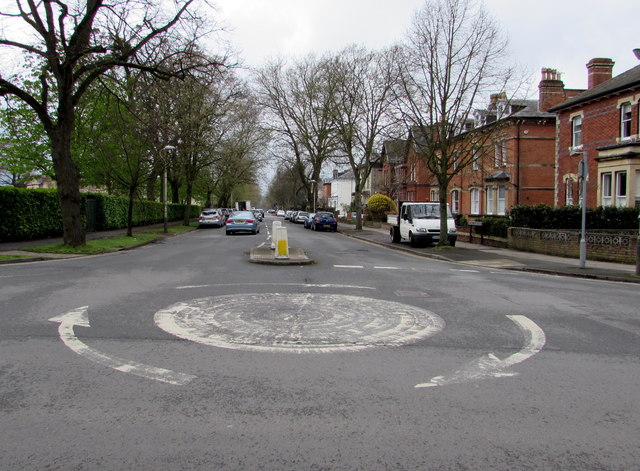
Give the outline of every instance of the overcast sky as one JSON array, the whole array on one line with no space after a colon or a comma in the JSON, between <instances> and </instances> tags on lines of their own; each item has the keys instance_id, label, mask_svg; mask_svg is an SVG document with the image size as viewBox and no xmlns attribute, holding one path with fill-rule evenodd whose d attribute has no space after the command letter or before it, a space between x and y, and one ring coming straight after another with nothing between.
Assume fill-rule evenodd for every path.
<instances>
[{"instance_id":1,"label":"overcast sky","mask_svg":"<svg viewBox=\"0 0 640 471\"><path fill-rule=\"evenodd\" d=\"M615 60L614 76L640 64L631 51L640 47L640 0L485 0L485 5L509 39L513 60L529 71L534 85L540 80L540 68L547 67L558 69L567 88L587 88L587 75L585 64L594 57L606 57ZM299 57L311 52L337 51L350 44L357 43L372 49L378 49L400 41L411 23L415 10L424 4L423 0L216 0L219 10L216 17L230 28L229 38L248 66L258 66L270 57L281 55Z\"/></svg>"}]
</instances>

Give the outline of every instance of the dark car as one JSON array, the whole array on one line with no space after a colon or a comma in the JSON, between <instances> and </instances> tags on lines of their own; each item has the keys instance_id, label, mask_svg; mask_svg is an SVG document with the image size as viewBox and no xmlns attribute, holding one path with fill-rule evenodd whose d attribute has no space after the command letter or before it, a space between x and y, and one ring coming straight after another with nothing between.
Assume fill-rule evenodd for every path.
<instances>
[{"instance_id":1,"label":"dark car","mask_svg":"<svg viewBox=\"0 0 640 471\"><path fill-rule=\"evenodd\" d=\"M306 229L310 229L313 221L314 216L315 218L315 213L309 213L309 214L304 221L304 228Z\"/></svg>"},{"instance_id":2,"label":"dark car","mask_svg":"<svg viewBox=\"0 0 640 471\"><path fill-rule=\"evenodd\" d=\"M338 223L333 213L327 212L319 212L315 214L315 215L311 223L311 229L316 231L323 230L331 230L336 232Z\"/></svg>"}]
</instances>

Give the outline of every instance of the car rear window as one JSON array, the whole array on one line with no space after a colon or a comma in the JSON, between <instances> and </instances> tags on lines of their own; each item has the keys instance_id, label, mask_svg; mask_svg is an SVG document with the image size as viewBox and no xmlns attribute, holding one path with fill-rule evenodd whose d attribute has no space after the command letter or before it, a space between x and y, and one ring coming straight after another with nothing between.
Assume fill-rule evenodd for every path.
<instances>
[{"instance_id":1,"label":"car rear window","mask_svg":"<svg viewBox=\"0 0 640 471\"><path fill-rule=\"evenodd\" d=\"M317 216L315 217L324 218L333 218L333 214L331 213L319 213L315 215Z\"/></svg>"}]
</instances>

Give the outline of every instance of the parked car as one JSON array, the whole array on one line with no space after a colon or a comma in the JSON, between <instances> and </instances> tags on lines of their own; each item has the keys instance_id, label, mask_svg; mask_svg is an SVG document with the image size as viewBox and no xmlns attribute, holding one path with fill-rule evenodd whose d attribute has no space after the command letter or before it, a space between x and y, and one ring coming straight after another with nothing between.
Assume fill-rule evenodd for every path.
<instances>
[{"instance_id":1,"label":"parked car","mask_svg":"<svg viewBox=\"0 0 640 471\"><path fill-rule=\"evenodd\" d=\"M305 229L310 229L313 221L314 216L315 218L315 213L309 213L304 222L303 225Z\"/></svg>"},{"instance_id":2,"label":"parked car","mask_svg":"<svg viewBox=\"0 0 640 471\"><path fill-rule=\"evenodd\" d=\"M293 211L286 211L285 213L284 220L290 220L291 217L293 213Z\"/></svg>"},{"instance_id":3,"label":"parked car","mask_svg":"<svg viewBox=\"0 0 640 471\"><path fill-rule=\"evenodd\" d=\"M309 213L304 211L300 211L298 212L297 212L294 220L293 221L293 222L298 223L304 223L306 220L309 214Z\"/></svg>"},{"instance_id":4,"label":"parked car","mask_svg":"<svg viewBox=\"0 0 640 471\"><path fill-rule=\"evenodd\" d=\"M201 212L198 221L198 227L214 226L218 227L222 227L225 223L225 217L221 211L217 209L206 209Z\"/></svg>"},{"instance_id":5,"label":"parked car","mask_svg":"<svg viewBox=\"0 0 640 471\"><path fill-rule=\"evenodd\" d=\"M284 210L277 210L276 212L276 216L279 217L285 217L286 213Z\"/></svg>"},{"instance_id":6,"label":"parked car","mask_svg":"<svg viewBox=\"0 0 640 471\"><path fill-rule=\"evenodd\" d=\"M230 215L226 222L226 234L229 235L240 232L246 232L256 234L260 232L260 224L258 220L251 211L236 211Z\"/></svg>"},{"instance_id":7,"label":"parked car","mask_svg":"<svg viewBox=\"0 0 640 471\"><path fill-rule=\"evenodd\" d=\"M337 219L335 218L333 213L327 212L318 212L313 219L311 225L311 229L316 231L321 230L331 230L335 232L337 231Z\"/></svg>"}]
</instances>

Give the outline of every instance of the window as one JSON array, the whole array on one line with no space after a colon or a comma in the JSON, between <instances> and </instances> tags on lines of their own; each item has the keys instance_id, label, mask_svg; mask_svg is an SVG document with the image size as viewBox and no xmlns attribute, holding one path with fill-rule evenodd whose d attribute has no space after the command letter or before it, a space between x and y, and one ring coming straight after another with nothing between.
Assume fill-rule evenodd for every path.
<instances>
[{"instance_id":1,"label":"window","mask_svg":"<svg viewBox=\"0 0 640 471\"><path fill-rule=\"evenodd\" d=\"M472 170L476 171L479 170L479 155L478 151L475 151L473 155L472 166Z\"/></svg>"},{"instance_id":2,"label":"window","mask_svg":"<svg viewBox=\"0 0 640 471\"><path fill-rule=\"evenodd\" d=\"M627 171L620 171L615 173L616 180L615 191L615 205L618 207L625 207L627 202Z\"/></svg>"},{"instance_id":3,"label":"window","mask_svg":"<svg viewBox=\"0 0 640 471\"><path fill-rule=\"evenodd\" d=\"M572 147L578 147L582 146L582 116L577 116L572 119Z\"/></svg>"},{"instance_id":4,"label":"window","mask_svg":"<svg viewBox=\"0 0 640 471\"><path fill-rule=\"evenodd\" d=\"M453 190L451 193L451 206L452 212L457 215L460 211L459 202L459 198L460 194L459 190Z\"/></svg>"},{"instance_id":5,"label":"window","mask_svg":"<svg viewBox=\"0 0 640 471\"><path fill-rule=\"evenodd\" d=\"M574 203L573 192L573 180L570 178L566 178L565 181L565 205L573 205Z\"/></svg>"},{"instance_id":6,"label":"window","mask_svg":"<svg viewBox=\"0 0 640 471\"><path fill-rule=\"evenodd\" d=\"M486 189L486 214L490 215L494 214L494 187L489 185Z\"/></svg>"},{"instance_id":7,"label":"window","mask_svg":"<svg viewBox=\"0 0 640 471\"><path fill-rule=\"evenodd\" d=\"M476 188L470 190L471 198L471 214L475 215L480 214L480 190Z\"/></svg>"},{"instance_id":8,"label":"window","mask_svg":"<svg viewBox=\"0 0 640 471\"><path fill-rule=\"evenodd\" d=\"M439 201L439 193L437 189L432 189L430 193L430 200L433 201Z\"/></svg>"},{"instance_id":9,"label":"window","mask_svg":"<svg viewBox=\"0 0 640 471\"><path fill-rule=\"evenodd\" d=\"M501 144L502 150L501 154L502 158L502 166L506 166L507 164L507 141L505 140L503 140Z\"/></svg>"},{"instance_id":10,"label":"window","mask_svg":"<svg viewBox=\"0 0 640 471\"><path fill-rule=\"evenodd\" d=\"M497 214L500 215L505 215L506 213L506 187L504 186L500 186L498 187L497 204Z\"/></svg>"},{"instance_id":11,"label":"window","mask_svg":"<svg viewBox=\"0 0 640 471\"><path fill-rule=\"evenodd\" d=\"M611 173L603 173L601 176L601 202L602 206L611 206L612 202L612 177Z\"/></svg>"},{"instance_id":12,"label":"window","mask_svg":"<svg viewBox=\"0 0 640 471\"><path fill-rule=\"evenodd\" d=\"M631 133L632 113L631 103L623 103L620 109L621 122L620 137L623 139L627 139L631 137Z\"/></svg>"},{"instance_id":13,"label":"window","mask_svg":"<svg viewBox=\"0 0 640 471\"><path fill-rule=\"evenodd\" d=\"M411 171L410 177L410 181L415 182L416 180L416 163L412 163L410 173Z\"/></svg>"}]
</instances>

